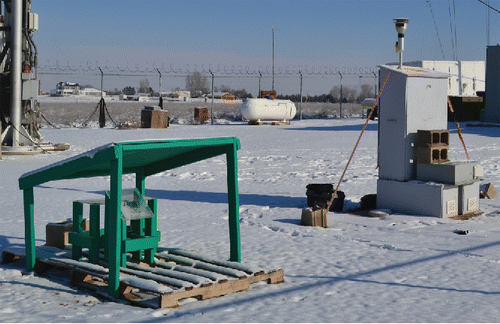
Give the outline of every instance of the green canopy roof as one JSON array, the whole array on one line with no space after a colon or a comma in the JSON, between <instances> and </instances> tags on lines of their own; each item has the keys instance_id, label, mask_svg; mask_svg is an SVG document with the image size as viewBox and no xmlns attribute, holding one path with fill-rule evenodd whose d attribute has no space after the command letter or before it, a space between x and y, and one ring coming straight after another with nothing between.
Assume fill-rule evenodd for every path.
<instances>
[{"instance_id":1,"label":"green canopy roof","mask_svg":"<svg viewBox=\"0 0 500 324\"><path fill-rule=\"evenodd\" d=\"M241 148L240 141L232 136L225 138L192 139L182 140L165 140L122 142L108 144L78 155L47 166L24 174L19 179L19 185L22 190L39 185L46 182L57 180L110 175L110 162L122 155L123 174L131 173L144 172L144 176L148 176L225 153L235 145L237 149Z\"/></svg>"}]
</instances>

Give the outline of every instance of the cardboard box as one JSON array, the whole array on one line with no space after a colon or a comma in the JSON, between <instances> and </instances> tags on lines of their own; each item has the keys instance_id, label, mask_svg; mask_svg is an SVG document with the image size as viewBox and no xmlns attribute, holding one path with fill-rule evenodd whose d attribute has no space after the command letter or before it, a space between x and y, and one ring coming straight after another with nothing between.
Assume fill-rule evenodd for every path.
<instances>
[{"instance_id":1,"label":"cardboard box","mask_svg":"<svg viewBox=\"0 0 500 324\"><path fill-rule=\"evenodd\" d=\"M63 221L55 223L50 223L46 225L46 246L53 246L62 249L71 246L68 239L69 233L73 231L73 222L68 220L69 221ZM82 226L84 231L89 231L89 219L84 219Z\"/></svg>"},{"instance_id":2,"label":"cardboard box","mask_svg":"<svg viewBox=\"0 0 500 324\"><path fill-rule=\"evenodd\" d=\"M301 225L306 226L328 227L327 214L327 210L322 208L313 211L312 209L308 208L302 210L301 221Z\"/></svg>"},{"instance_id":3,"label":"cardboard box","mask_svg":"<svg viewBox=\"0 0 500 324\"><path fill-rule=\"evenodd\" d=\"M484 198L493 199L495 198L498 192L497 191L491 183L489 183L480 186L480 198Z\"/></svg>"}]
</instances>

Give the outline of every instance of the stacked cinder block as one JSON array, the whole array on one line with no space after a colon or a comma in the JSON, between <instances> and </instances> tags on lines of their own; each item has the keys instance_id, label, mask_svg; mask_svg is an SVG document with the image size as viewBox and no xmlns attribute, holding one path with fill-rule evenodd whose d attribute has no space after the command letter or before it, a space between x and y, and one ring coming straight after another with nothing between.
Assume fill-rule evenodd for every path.
<instances>
[{"instance_id":1,"label":"stacked cinder block","mask_svg":"<svg viewBox=\"0 0 500 324\"><path fill-rule=\"evenodd\" d=\"M441 163L449 161L448 155L449 147L449 130L445 129L443 130L417 130L417 163L428 164Z\"/></svg>"},{"instance_id":2,"label":"stacked cinder block","mask_svg":"<svg viewBox=\"0 0 500 324\"><path fill-rule=\"evenodd\" d=\"M458 189L458 205L456 209L459 215L464 215L478 211L479 207L479 180L482 175L482 167L476 162L449 162L449 130L417 130L417 169L416 176L417 180L438 183ZM447 205L448 213L455 209Z\"/></svg>"},{"instance_id":3,"label":"stacked cinder block","mask_svg":"<svg viewBox=\"0 0 500 324\"><path fill-rule=\"evenodd\" d=\"M141 112L141 128L169 128L169 118L167 110L161 110L159 106L146 106Z\"/></svg>"},{"instance_id":4,"label":"stacked cinder block","mask_svg":"<svg viewBox=\"0 0 500 324\"><path fill-rule=\"evenodd\" d=\"M194 118L195 122L202 124L206 123L210 118L208 107L195 107L194 110Z\"/></svg>"}]
</instances>

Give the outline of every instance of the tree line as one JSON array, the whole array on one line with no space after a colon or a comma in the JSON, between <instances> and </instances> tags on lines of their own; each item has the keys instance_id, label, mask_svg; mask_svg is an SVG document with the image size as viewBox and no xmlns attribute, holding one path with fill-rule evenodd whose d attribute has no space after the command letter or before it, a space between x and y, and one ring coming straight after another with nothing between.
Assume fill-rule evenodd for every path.
<instances>
[{"instance_id":1,"label":"tree line","mask_svg":"<svg viewBox=\"0 0 500 324\"><path fill-rule=\"evenodd\" d=\"M338 86L334 86L329 93L325 94L310 96L303 96L302 102L319 102L336 103L340 102L347 103L359 102L366 98L372 98L374 95L374 87L366 83L361 85L360 92L354 87L343 86L342 89ZM200 72L194 72L187 75L185 79L185 90L190 91L192 97L200 97L211 93L211 86L209 86L208 77ZM113 95L125 94L128 95L134 95L138 93L144 93L159 96L150 86L147 78L141 80L137 89L132 86L126 86L121 91L116 88L112 91L107 91L108 94ZM228 92L232 94L237 98L242 99L253 98L252 94L247 92L245 88L239 89L232 89L230 86L224 85L214 86L214 92ZM300 94L293 94L291 95L278 95L278 99L287 99L296 102L300 101ZM178 87L174 91L182 90Z\"/></svg>"}]
</instances>

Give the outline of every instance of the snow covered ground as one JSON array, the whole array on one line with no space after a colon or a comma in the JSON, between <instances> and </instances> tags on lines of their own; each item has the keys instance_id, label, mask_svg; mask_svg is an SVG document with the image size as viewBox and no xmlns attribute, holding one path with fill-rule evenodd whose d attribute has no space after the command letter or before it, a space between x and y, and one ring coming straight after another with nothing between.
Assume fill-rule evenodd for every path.
<instances>
[{"instance_id":1,"label":"snow covered ground","mask_svg":"<svg viewBox=\"0 0 500 324\"><path fill-rule=\"evenodd\" d=\"M295 120L288 126L249 126L244 123L209 125L173 125L167 130L126 130L87 128L42 129L44 139L53 143L71 142L70 151L27 157L4 157L0 162L0 251L11 245L24 244L22 192L18 188L18 178L24 173L110 142L130 140L193 138L236 136L241 140L242 148L238 153L242 250L242 262L267 269L284 268L285 283L277 285L259 285L248 291L205 301L187 301L178 309L143 309L130 306L124 302L104 302L71 286L66 277L23 275L23 263L0 265L0 322L160 322L167 321L190 322L498 322L500 316L500 199L480 201L484 215L465 221L395 214L380 218L361 217L348 213L347 209L355 207L363 195L376 193L377 123L371 121L340 189L346 194L345 212L328 214L330 227L326 229L300 226L301 209L306 206L305 186L310 183L337 183L362 128L364 119ZM146 180L147 195L158 199L159 227L162 233L161 246L191 249L213 258L228 259L229 251L224 156L211 159L156 175ZM73 199L99 198L110 185L107 177L49 182L35 189L35 215L37 246L45 243L45 224L70 218ZM472 159L480 161L485 171L484 180L500 189L500 128L463 127L464 137ZM451 131L450 156L452 160L464 160L465 156L453 124L449 124ZM135 186L133 176L125 175L123 188ZM469 230L469 235L457 235L454 230Z\"/></svg>"}]
</instances>

